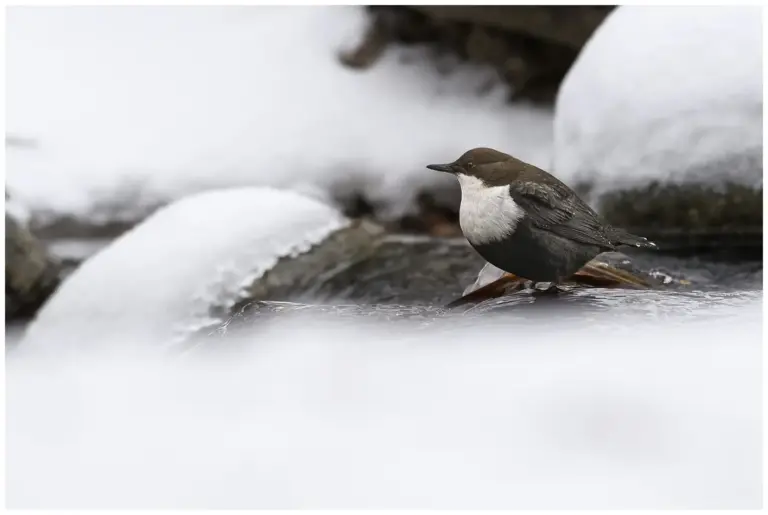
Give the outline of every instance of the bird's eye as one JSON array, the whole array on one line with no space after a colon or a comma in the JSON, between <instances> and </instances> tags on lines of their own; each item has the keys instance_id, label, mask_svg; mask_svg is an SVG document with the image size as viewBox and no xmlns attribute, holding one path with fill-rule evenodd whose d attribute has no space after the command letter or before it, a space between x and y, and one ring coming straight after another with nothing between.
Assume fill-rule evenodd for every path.
<instances>
[{"instance_id":1,"label":"bird's eye","mask_svg":"<svg viewBox=\"0 0 768 515\"><path fill-rule=\"evenodd\" d=\"M469 169L470 169L474 167L474 163L473 162L469 162L466 164L466 168Z\"/></svg>"}]
</instances>

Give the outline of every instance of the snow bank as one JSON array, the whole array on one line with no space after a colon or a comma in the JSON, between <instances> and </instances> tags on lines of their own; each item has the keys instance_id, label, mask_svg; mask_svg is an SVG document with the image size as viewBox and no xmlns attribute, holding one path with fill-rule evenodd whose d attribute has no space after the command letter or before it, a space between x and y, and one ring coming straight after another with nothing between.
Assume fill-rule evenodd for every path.
<instances>
[{"instance_id":1,"label":"snow bank","mask_svg":"<svg viewBox=\"0 0 768 515\"><path fill-rule=\"evenodd\" d=\"M34 343L45 346L64 346L84 343L104 345L111 341L166 343L187 336L190 332L215 322L210 319L210 309L216 306L229 307L238 300L242 288L249 285L277 262L280 257L305 251L334 231L347 225L347 220L332 208L294 192L263 188L243 188L202 193L185 198L159 211L89 259L73 272L37 315L23 343Z\"/></svg>"},{"instance_id":2,"label":"snow bank","mask_svg":"<svg viewBox=\"0 0 768 515\"><path fill-rule=\"evenodd\" d=\"M693 178L713 185L728 180L753 186L762 186L762 77L761 10L756 7L703 7L633 6L621 7L611 14L588 42L562 84L556 104L555 135L555 170L572 181L596 181L596 194L608 189L646 184L650 180L680 182ZM753 159L748 163L738 162L745 157Z\"/></svg>"},{"instance_id":3,"label":"snow bank","mask_svg":"<svg viewBox=\"0 0 768 515\"><path fill-rule=\"evenodd\" d=\"M761 500L761 307L759 298L744 306L715 306L696 321L675 322L673 309L656 316L617 320L613 312L577 323L553 324L551 315L534 323L523 318L485 319L486 325L459 328L374 325L308 324L286 319L263 326L239 346L226 340L231 353L192 354L169 362L153 355L132 359L85 356L40 360L22 346L7 358L7 501L10 508L240 508L411 508L694 509L759 508Z\"/></svg>"},{"instance_id":4,"label":"snow bank","mask_svg":"<svg viewBox=\"0 0 768 515\"><path fill-rule=\"evenodd\" d=\"M129 209L140 212L159 201L214 187L265 185L290 188L327 198L359 187L391 217L406 210L419 189L433 185L452 185L448 178L425 169L427 163L444 161L474 146L494 146L540 165L549 165L552 131L550 110L505 103L505 91L498 89L482 98L476 92L485 78L466 67L451 77L444 77L417 51L390 51L372 69L360 73L340 66L336 53L362 34L366 20L360 7L118 7L10 8L7 19L7 132L32 144L8 148L8 184L39 214L43 211L93 218L130 217ZM103 204L121 206L118 214L98 207Z\"/></svg>"}]
</instances>

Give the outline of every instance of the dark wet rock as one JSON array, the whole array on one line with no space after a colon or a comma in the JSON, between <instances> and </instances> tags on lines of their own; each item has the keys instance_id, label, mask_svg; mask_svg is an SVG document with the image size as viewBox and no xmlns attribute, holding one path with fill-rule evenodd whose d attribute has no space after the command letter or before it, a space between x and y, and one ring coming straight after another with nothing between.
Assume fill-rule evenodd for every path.
<instances>
[{"instance_id":1,"label":"dark wet rock","mask_svg":"<svg viewBox=\"0 0 768 515\"><path fill-rule=\"evenodd\" d=\"M448 331L480 324L506 323L510 318L554 320L559 324L589 324L591 316L610 311L617 318L645 313L657 317L659 309L675 316L687 314L698 317L697 310L721 303L731 303L735 306L751 301L762 293L762 263L719 263L645 254L634 255L631 259L620 253L606 253L599 262L614 264L618 269L638 275L654 286L645 289L579 287L571 286L553 291L531 287L518 289L500 297L483 299L454 310L438 306L391 303L365 303L351 304L342 301L304 302L257 301L244 304L216 330L206 332L208 336L229 338L244 335L249 339L257 327L269 327L268 321L288 320L305 328L326 327L330 324L344 325L353 321L357 324L385 321L389 323L392 331L400 331L418 340L418 330Z\"/></svg>"},{"instance_id":2,"label":"dark wet rock","mask_svg":"<svg viewBox=\"0 0 768 515\"><path fill-rule=\"evenodd\" d=\"M602 195L597 202L598 208L609 222L650 238L658 244L663 251L690 253L726 248L733 252L746 258L760 255L762 247L762 189L756 189L733 183L727 183L717 187L707 184L692 182L685 184L665 184L654 182L643 187L621 190ZM762 166L755 164L756 170L762 171ZM755 170L745 170L746 174Z\"/></svg>"},{"instance_id":3,"label":"dark wet rock","mask_svg":"<svg viewBox=\"0 0 768 515\"><path fill-rule=\"evenodd\" d=\"M6 213L5 219L6 227L5 245L6 275L6 320L31 317L58 286L60 279L60 263L50 255L46 248L30 231L27 227Z\"/></svg>"},{"instance_id":4,"label":"dark wet rock","mask_svg":"<svg viewBox=\"0 0 768 515\"><path fill-rule=\"evenodd\" d=\"M460 6L414 6L413 9L422 12L441 24L452 22L497 28L512 33L517 33L547 41L555 42L579 50L615 6Z\"/></svg>"},{"instance_id":5,"label":"dark wet rock","mask_svg":"<svg viewBox=\"0 0 768 515\"><path fill-rule=\"evenodd\" d=\"M375 251L366 259L358 261L339 273L324 280L303 297L328 302L347 302L373 304L442 305L461 293L467 283L472 281L484 262L464 239L448 239L416 236L393 235L382 238Z\"/></svg>"},{"instance_id":6,"label":"dark wet rock","mask_svg":"<svg viewBox=\"0 0 768 515\"><path fill-rule=\"evenodd\" d=\"M606 283L584 280L566 285L553 294L530 284L503 291L501 298L483 297L452 311L445 308L446 304L459 299L467 286L472 284L486 264L465 240L391 235L378 232L366 241L365 251L357 253L355 259L342 265L336 253L332 259L337 266L327 268L327 272L313 278L308 275L301 284L290 284L289 278L296 276L287 257L283 269L275 268L272 272L283 286L271 290L263 287L236 306L228 315L221 313L219 318L228 320L214 334L226 334L276 317L295 316L300 320L316 318L339 320L431 321L456 312L477 312L473 306L482 305L481 312L497 305L507 307L535 302L545 303L584 289L605 288ZM614 252L601 255L592 263L593 273L598 278L611 280L612 290L623 287L647 290L671 290L689 288L685 275L673 267L652 266L653 257L648 256L642 267L625 254ZM314 260L314 270L324 258L312 255L311 250L302 259ZM624 284L617 287L616 281Z\"/></svg>"},{"instance_id":7,"label":"dark wet rock","mask_svg":"<svg viewBox=\"0 0 768 515\"><path fill-rule=\"evenodd\" d=\"M358 48L342 55L342 62L353 68L363 69L372 65L391 43L426 44L435 49L434 62L439 67L447 61L442 58L446 53L471 62L491 65L502 80L510 86L514 97L523 97L538 101L551 102L563 77L590 36L611 10L611 6L373 6L368 8L370 19L369 27Z\"/></svg>"},{"instance_id":8,"label":"dark wet rock","mask_svg":"<svg viewBox=\"0 0 768 515\"><path fill-rule=\"evenodd\" d=\"M379 225L368 221L358 221L347 227L334 232L320 243L315 245L308 251L299 255L282 257L276 264L245 291L244 295L250 299L269 299L292 298L310 294L329 278L337 276L352 264L370 258L375 252L385 231Z\"/></svg>"},{"instance_id":9,"label":"dark wet rock","mask_svg":"<svg viewBox=\"0 0 768 515\"><path fill-rule=\"evenodd\" d=\"M282 258L277 265L254 283L243 296L243 300L233 307L230 313L240 312L246 304L257 310L261 305L252 302L266 300L299 303L366 306L375 305L397 305L438 307L459 296L467 284L473 280L484 262L464 239L447 240L442 238L387 235L381 227L363 220L337 232L302 255Z\"/></svg>"},{"instance_id":10,"label":"dark wet rock","mask_svg":"<svg viewBox=\"0 0 768 515\"><path fill-rule=\"evenodd\" d=\"M230 311L230 317L220 312L219 317L229 320L221 329L226 332L243 324L248 325L276 316L326 315L338 318L374 319L391 321L400 320L431 319L443 312L442 305L459 296L467 284L471 283L485 262L464 240L402 235L388 235L378 226L369 222L359 222L351 228L340 231L298 258L285 258L257 282L246 297ZM339 245L352 248L352 252L343 250Z\"/></svg>"},{"instance_id":11,"label":"dark wet rock","mask_svg":"<svg viewBox=\"0 0 768 515\"><path fill-rule=\"evenodd\" d=\"M244 289L240 296L241 300L229 308L218 308L211 316L221 319L227 319L231 314L242 310L244 306L256 301L267 300L289 301L313 295L321 285L332 278L344 273L346 269L354 264L369 258L375 253L384 234L384 228L370 221L361 220L354 222L349 226L334 232L322 241L301 254L282 256L273 267L254 281L250 286Z\"/></svg>"},{"instance_id":12,"label":"dark wet rock","mask_svg":"<svg viewBox=\"0 0 768 515\"><path fill-rule=\"evenodd\" d=\"M108 238L113 239L123 234L139 223L152 213L147 212L136 216L135 218L118 220L99 221L94 218L82 218L69 215L58 215L50 213L44 213L36 220L32 220L36 232L40 237L50 241L74 239L103 239Z\"/></svg>"}]
</instances>

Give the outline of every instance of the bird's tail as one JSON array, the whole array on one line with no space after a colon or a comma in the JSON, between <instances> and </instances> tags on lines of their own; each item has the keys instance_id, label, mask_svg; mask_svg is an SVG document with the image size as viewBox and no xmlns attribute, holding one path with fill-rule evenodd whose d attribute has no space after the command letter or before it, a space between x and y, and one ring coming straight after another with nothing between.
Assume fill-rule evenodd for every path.
<instances>
[{"instance_id":1,"label":"bird's tail","mask_svg":"<svg viewBox=\"0 0 768 515\"><path fill-rule=\"evenodd\" d=\"M609 229L608 234L607 234L611 242L615 245L625 245L641 248L658 249L657 245L646 238L634 235L622 229L613 227Z\"/></svg>"}]
</instances>

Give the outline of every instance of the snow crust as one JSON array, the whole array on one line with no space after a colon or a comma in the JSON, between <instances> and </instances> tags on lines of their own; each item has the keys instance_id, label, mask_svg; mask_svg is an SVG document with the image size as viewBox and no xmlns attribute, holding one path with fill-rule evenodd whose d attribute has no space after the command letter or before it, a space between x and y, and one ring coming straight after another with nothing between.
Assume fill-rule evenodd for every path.
<instances>
[{"instance_id":1,"label":"snow crust","mask_svg":"<svg viewBox=\"0 0 768 515\"><path fill-rule=\"evenodd\" d=\"M394 216L411 208L414 195L426 187L452 186L450 178L423 168L428 163L452 160L472 146L493 146L541 166L549 166L552 135L552 110L505 103L505 89L498 87L485 96L477 94L487 71L464 67L446 79L418 50L389 50L378 64L363 72L346 69L336 60L339 50L350 47L361 35L367 20L359 7L15 7L7 12L7 131L17 140L31 143L8 147L8 186L39 215L58 216L67 214L99 221L130 218L153 204L210 188L249 185L283 186L328 200L357 187L382 208L382 216Z\"/></svg>"},{"instance_id":2,"label":"snow crust","mask_svg":"<svg viewBox=\"0 0 768 515\"><path fill-rule=\"evenodd\" d=\"M595 193L620 187L643 185L652 180L681 183L692 179L714 185L732 181L754 187L762 187L762 73L761 12L759 7L623 6L614 11L598 29L584 48L563 82L556 103L554 164L558 175L595 184ZM740 162L745 157L753 161Z\"/></svg>"},{"instance_id":3,"label":"snow crust","mask_svg":"<svg viewBox=\"0 0 768 515\"><path fill-rule=\"evenodd\" d=\"M242 341L222 340L210 351L170 360L154 353L133 357L96 355L62 356L52 345L45 356L23 345L7 358L7 501L10 508L91 508L254 509L258 508L627 509L755 509L761 505L761 292L745 303L725 296L705 310L696 297L687 306L699 306L697 319L676 317L686 304L663 296L653 317L645 296L626 294L627 303L643 309L641 317L616 317L616 311L571 321L552 313L538 320L511 316L484 319L481 325L419 329L418 325L331 323L290 317L259 326Z\"/></svg>"},{"instance_id":4,"label":"snow crust","mask_svg":"<svg viewBox=\"0 0 768 515\"><path fill-rule=\"evenodd\" d=\"M209 314L212 307L229 307L240 299L241 290L271 268L281 257L304 252L334 231L347 225L349 221L333 208L294 192L265 188L247 187L200 193L187 197L160 210L87 260L72 273L43 307L30 327L23 343L54 346L105 345L110 342L169 344L182 340L193 331L216 322Z\"/></svg>"}]
</instances>

